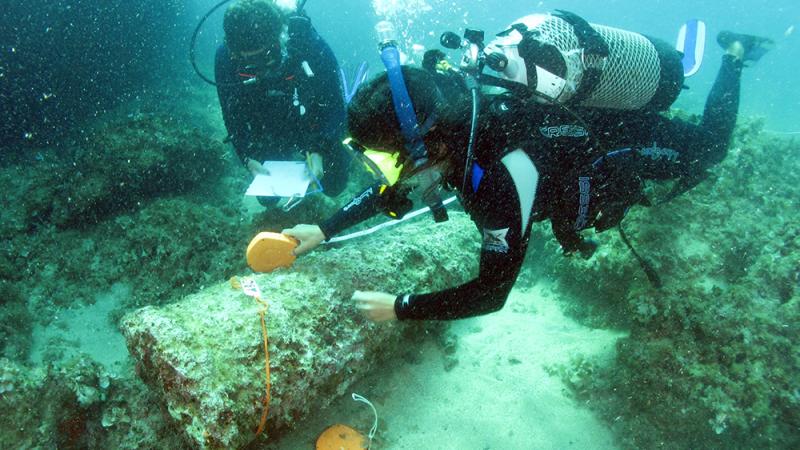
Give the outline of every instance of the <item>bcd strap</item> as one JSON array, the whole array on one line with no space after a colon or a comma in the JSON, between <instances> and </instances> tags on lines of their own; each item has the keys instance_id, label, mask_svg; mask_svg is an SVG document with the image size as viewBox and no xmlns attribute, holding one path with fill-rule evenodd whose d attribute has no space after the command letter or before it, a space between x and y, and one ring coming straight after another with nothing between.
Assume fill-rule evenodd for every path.
<instances>
[{"instance_id":1,"label":"bcd strap","mask_svg":"<svg viewBox=\"0 0 800 450\"><path fill-rule=\"evenodd\" d=\"M508 29L495 35L498 37L505 37L509 35L514 31L518 31L520 34L524 35L528 31L528 27L522 23L516 23L512 25Z\"/></svg>"},{"instance_id":2,"label":"bcd strap","mask_svg":"<svg viewBox=\"0 0 800 450\"><path fill-rule=\"evenodd\" d=\"M580 45L584 48L587 54L603 57L609 56L610 52L608 45L604 38L584 19L576 14L562 10L556 10L555 16L567 21L573 28Z\"/></svg>"},{"instance_id":3,"label":"bcd strap","mask_svg":"<svg viewBox=\"0 0 800 450\"><path fill-rule=\"evenodd\" d=\"M618 226L619 233L622 240L637 260L642 268L651 284L654 288L659 289L664 285L658 273L649 261L641 256L634 248L623 229L621 223Z\"/></svg>"},{"instance_id":4,"label":"bcd strap","mask_svg":"<svg viewBox=\"0 0 800 450\"><path fill-rule=\"evenodd\" d=\"M523 99L530 97L532 94L528 87L520 83L485 74L481 74L479 77L479 82L483 85L488 85L498 87L509 91Z\"/></svg>"},{"instance_id":5,"label":"bcd strap","mask_svg":"<svg viewBox=\"0 0 800 450\"><path fill-rule=\"evenodd\" d=\"M572 27L580 46L584 49L585 63L585 69L581 81L575 94L570 101L572 103L580 103L591 95L602 78L602 65L598 64L610 55L610 50L607 42L586 20L576 14L562 10L556 10L555 16L560 18L569 23Z\"/></svg>"}]
</instances>

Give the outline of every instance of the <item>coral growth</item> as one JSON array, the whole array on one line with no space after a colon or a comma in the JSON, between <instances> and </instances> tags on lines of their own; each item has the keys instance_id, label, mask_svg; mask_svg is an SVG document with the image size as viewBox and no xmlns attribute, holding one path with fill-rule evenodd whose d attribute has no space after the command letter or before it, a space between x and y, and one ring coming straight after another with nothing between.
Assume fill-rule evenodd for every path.
<instances>
[{"instance_id":1,"label":"coral growth","mask_svg":"<svg viewBox=\"0 0 800 450\"><path fill-rule=\"evenodd\" d=\"M0 443L14 443L14 448L111 448L130 449L146 447L153 448L180 448L182 444L178 436L166 428L165 420L154 399L141 382L130 375L121 376L109 372L86 357L78 357L59 367L32 368L0 358Z\"/></svg>"},{"instance_id":2,"label":"coral growth","mask_svg":"<svg viewBox=\"0 0 800 450\"><path fill-rule=\"evenodd\" d=\"M277 229L331 210L335 202L320 196L320 201L308 201L289 214L253 216L241 203L248 176L219 143L181 121L158 115L135 114L98 125L68 150L42 149L34 161L0 168L3 219L0 223L0 343L0 357L4 356L0 387L4 403L0 414L9 428L0 428L0 442L15 442L21 447L87 446L97 448L155 448L154 439L170 442L175 439L151 394L134 374L132 366L120 376L104 376L106 369L84 357L84 364L74 365L68 357L81 351L79 340L46 341L38 347L37 357L52 364L48 367L31 368L23 365L28 358L34 325L51 326L62 323L54 319L65 309L79 309L113 286L133 286L129 295L120 296L108 318L113 321L138 306L165 304L247 270L243 253L250 238L261 229ZM162 445L179 449L184 443Z\"/></svg>"},{"instance_id":3,"label":"coral growth","mask_svg":"<svg viewBox=\"0 0 800 450\"><path fill-rule=\"evenodd\" d=\"M8 189L2 200L2 206L11 219L0 228L0 235L6 236L16 231L29 231L42 226L53 225L61 228L88 226L114 214L135 210L145 202L157 196L185 192L193 188L213 185L225 169L224 150L221 144L204 136L194 129L183 127L172 119L156 116L136 116L127 120L103 125L87 134L82 142L58 153L49 152L33 166L14 166L0 170L0 183Z\"/></svg>"},{"instance_id":4,"label":"coral growth","mask_svg":"<svg viewBox=\"0 0 800 450\"><path fill-rule=\"evenodd\" d=\"M614 365L587 370L583 361L562 372L576 394L602 413L617 431L624 446L634 448L680 448L695 447L732 448L797 448L800 444L798 397L800 384L800 298L797 291L800 248L797 227L797 200L800 196L800 173L781 156L797 153L798 142L769 139L759 132L759 122L748 122L738 130L728 158L715 170L715 177L673 202L651 209L634 211L626 221L638 250L655 262L666 284L660 291L649 285L625 247L613 236L606 237L605 244L611 250L592 261L566 260L555 273L565 291L573 295L567 310L577 310L599 297L614 307L600 307L598 317L610 324L626 324L631 334L619 341Z\"/></svg>"},{"instance_id":5,"label":"coral growth","mask_svg":"<svg viewBox=\"0 0 800 450\"><path fill-rule=\"evenodd\" d=\"M419 347L414 343L426 334L421 326L438 326L410 322L377 326L355 312L350 297L355 289L395 292L413 291L418 285L437 290L467 281L477 270L478 237L465 214L453 213L447 223L431 228L421 221L395 230L393 234L365 238L355 245L318 251L297 261L291 271L282 270L255 277L269 306L267 317L272 388L266 434L270 439L341 396L350 385L386 359ZM225 282L209 287L168 306L143 308L125 316L121 325L140 374L166 404L174 422L193 445L214 448L242 447L255 438L254 431L261 413L264 388L264 357L257 303ZM415 243L423 234L430 241L423 249ZM416 259L420 265L407 264Z\"/></svg>"},{"instance_id":6,"label":"coral growth","mask_svg":"<svg viewBox=\"0 0 800 450\"><path fill-rule=\"evenodd\" d=\"M4 357L14 360L20 360L26 357L31 344L30 340L31 324L32 318L25 303L25 299L17 286L14 282L0 278L0 357Z\"/></svg>"}]
</instances>

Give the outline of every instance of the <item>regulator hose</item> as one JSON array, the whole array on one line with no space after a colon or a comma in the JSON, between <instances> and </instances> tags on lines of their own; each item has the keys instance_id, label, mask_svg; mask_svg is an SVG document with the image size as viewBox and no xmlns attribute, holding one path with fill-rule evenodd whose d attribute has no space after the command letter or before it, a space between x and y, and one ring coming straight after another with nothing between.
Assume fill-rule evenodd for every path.
<instances>
[{"instance_id":1,"label":"regulator hose","mask_svg":"<svg viewBox=\"0 0 800 450\"><path fill-rule=\"evenodd\" d=\"M225 4L232 0L222 0L208 11L201 19L195 29L190 42L189 58L193 68L198 76L205 82L217 87L217 83L213 80L207 77L201 72L196 63L195 50L197 37L207 19L216 11Z\"/></svg>"},{"instance_id":2,"label":"regulator hose","mask_svg":"<svg viewBox=\"0 0 800 450\"><path fill-rule=\"evenodd\" d=\"M472 99L472 108L470 133L467 150L467 155L462 186L462 191L466 192L467 179L474 161L474 151L478 122L478 117L480 105L478 90L475 88L471 89Z\"/></svg>"}]
</instances>

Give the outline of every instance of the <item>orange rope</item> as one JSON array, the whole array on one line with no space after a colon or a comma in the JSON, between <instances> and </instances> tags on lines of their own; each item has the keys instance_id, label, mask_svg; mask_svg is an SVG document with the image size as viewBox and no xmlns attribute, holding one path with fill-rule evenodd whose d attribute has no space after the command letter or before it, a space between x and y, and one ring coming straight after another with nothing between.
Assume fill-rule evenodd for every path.
<instances>
[{"instance_id":1,"label":"orange rope","mask_svg":"<svg viewBox=\"0 0 800 450\"><path fill-rule=\"evenodd\" d=\"M268 307L267 303L262 300L258 297L255 297L256 301L263 305L263 309L259 311L263 338L265 357L265 381L266 389L264 401L264 407L256 436L260 435L264 431L269 408L271 385L271 380L268 347L268 338L265 317Z\"/></svg>"},{"instance_id":2,"label":"orange rope","mask_svg":"<svg viewBox=\"0 0 800 450\"><path fill-rule=\"evenodd\" d=\"M260 320L262 332L265 356L265 397L263 403L264 407L258 428L255 435L258 436L264 431L269 410L269 402L271 398L270 392L271 390L271 379L268 348L268 338L265 315L268 309L268 304L258 296L253 297L263 308L259 310ZM243 288L237 277L231 277L230 282L232 288L239 290Z\"/></svg>"}]
</instances>

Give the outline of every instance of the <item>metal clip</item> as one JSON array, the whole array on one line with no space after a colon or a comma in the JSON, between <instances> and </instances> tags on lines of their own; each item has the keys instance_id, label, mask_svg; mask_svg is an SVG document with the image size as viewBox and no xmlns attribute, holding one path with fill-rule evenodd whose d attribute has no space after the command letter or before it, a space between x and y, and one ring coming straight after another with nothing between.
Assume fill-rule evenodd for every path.
<instances>
[{"instance_id":1,"label":"metal clip","mask_svg":"<svg viewBox=\"0 0 800 450\"><path fill-rule=\"evenodd\" d=\"M303 201L304 197L300 197L292 196L293 197L289 197L285 204L281 206L281 208L284 212L288 212L298 205Z\"/></svg>"}]
</instances>

